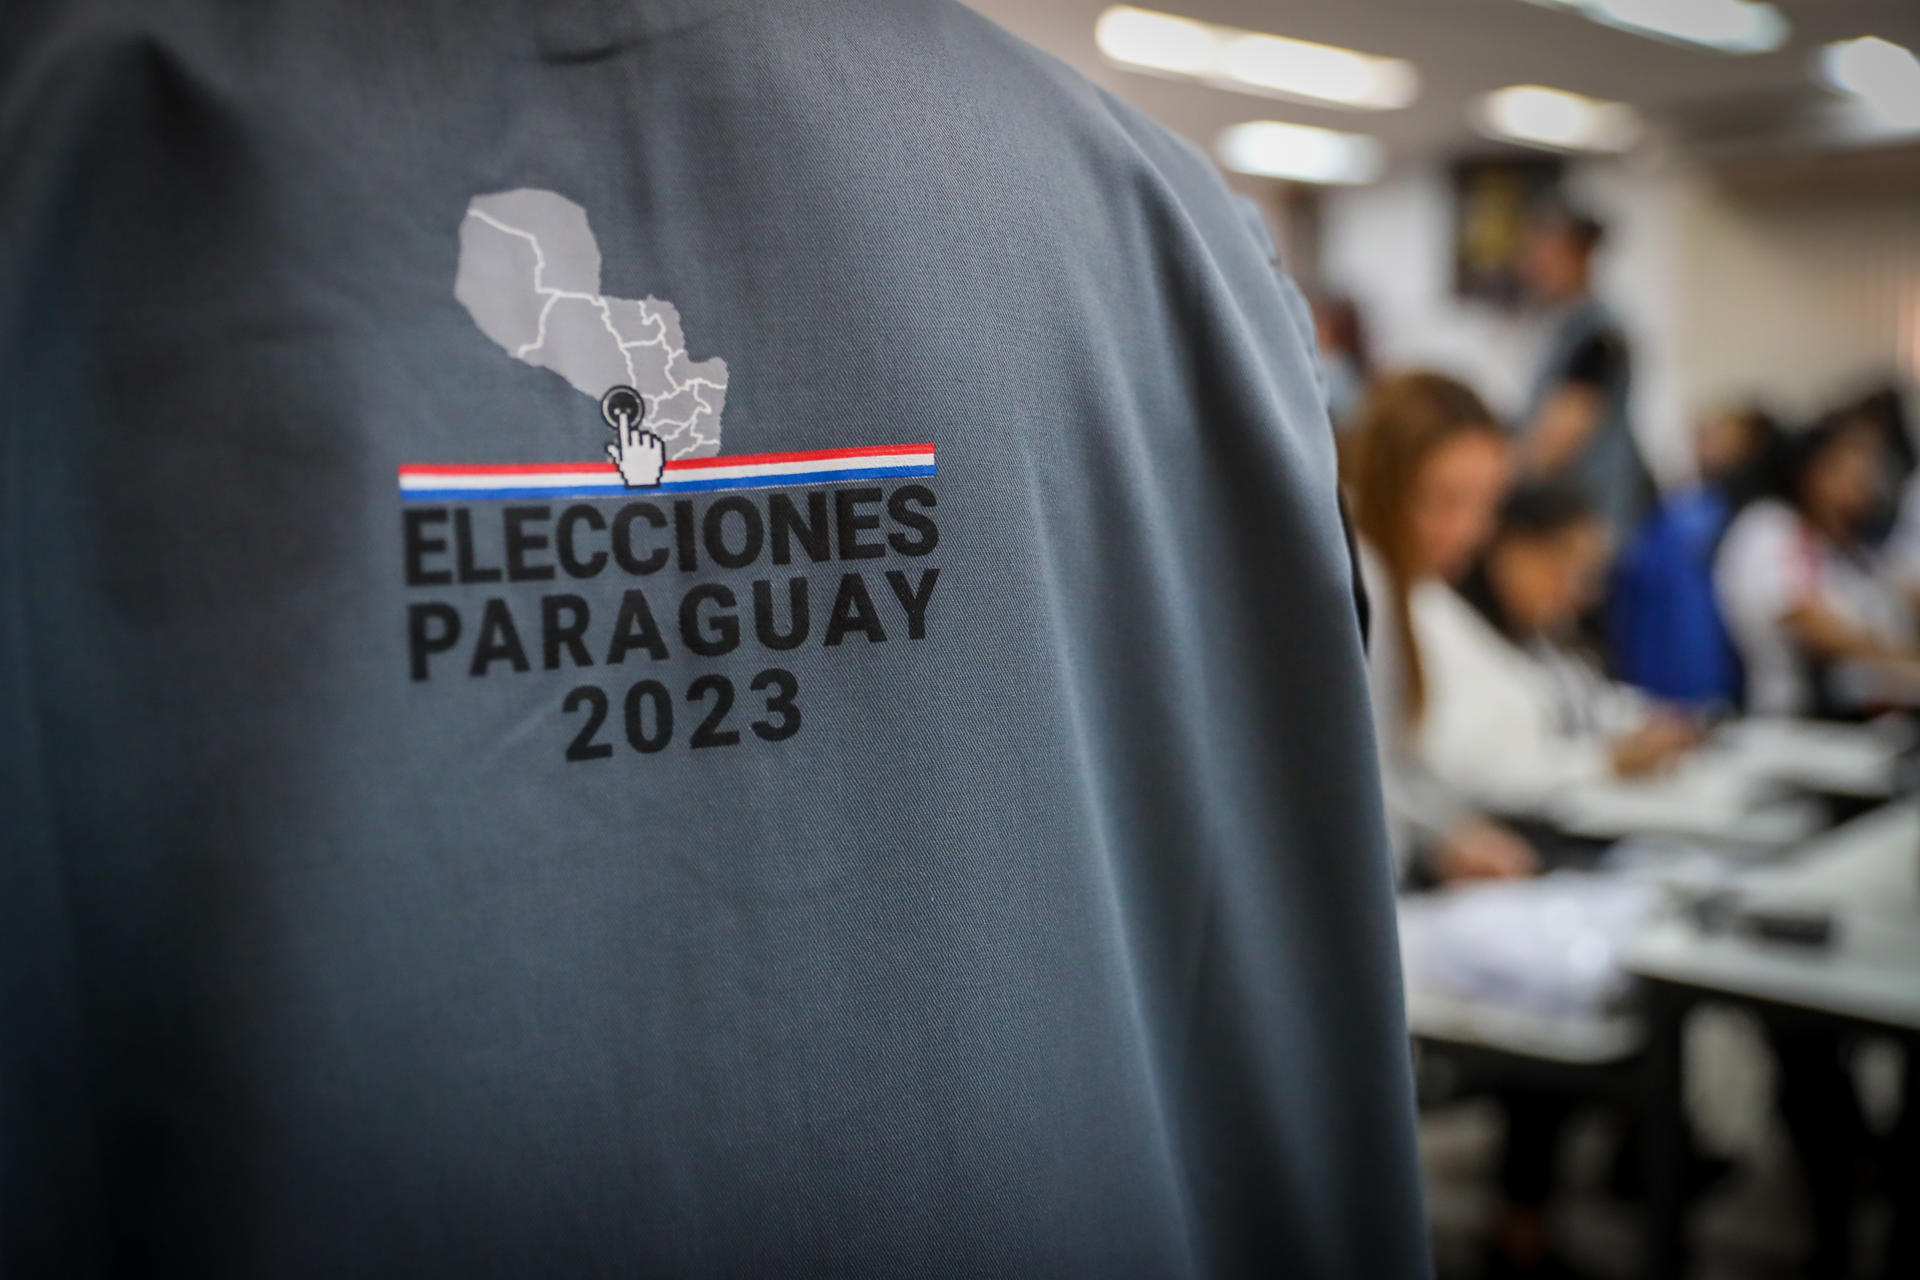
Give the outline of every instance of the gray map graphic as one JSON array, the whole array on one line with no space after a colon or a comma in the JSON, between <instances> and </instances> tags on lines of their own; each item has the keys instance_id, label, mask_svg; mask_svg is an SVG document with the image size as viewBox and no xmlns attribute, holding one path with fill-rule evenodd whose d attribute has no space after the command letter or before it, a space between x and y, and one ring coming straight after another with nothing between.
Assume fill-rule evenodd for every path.
<instances>
[{"instance_id":1,"label":"gray map graphic","mask_svg":"<svg viewBox=\"0 0 1920 1280\"><path fill-rule=\"evenodd\" d=\"M607 297L600 292L601 253L582 207L547 189L519 189L474 197L460 227L460 252L454 291L480 330L515 359L557 373L596 403L612 385L632 385L646 401L645 426L663 439L668 458L708 457L719 452L728 373L724 359L690 360L677 307L653 296L640 300Z\"/></svg>"}]
</instances>

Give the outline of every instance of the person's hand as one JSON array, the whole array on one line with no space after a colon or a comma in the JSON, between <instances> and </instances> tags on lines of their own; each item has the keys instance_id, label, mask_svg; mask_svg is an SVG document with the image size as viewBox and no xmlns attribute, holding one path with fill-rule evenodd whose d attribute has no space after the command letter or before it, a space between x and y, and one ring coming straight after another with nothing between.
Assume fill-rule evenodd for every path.
<instances>
[{"instance_id":1,"label":"person's hand","mask_svg":"<svg viewBox=\"0 0 1920 1280\"><path fill-rule=\"evenodd\" d=\"M616 428L616 442L606 446L606 453L619 472L625 484L631 488L651 488L659 485L664 469L664 445L662 439L633 421Z\"/></svg>"},{"instance_id":2,"label":"person's hand","mask_svg":"<svg viewBox=\"0 0 1920 1280\"><path fill-rule=\"evenodd\" d=\"M1681 755L1698 745L1701 739L1701 729L1692 720L1664 711L1655 711L1638 729L1616 741L1611 752L1614 771L1621 777L1643 777L1665 768Z\"/></svg>"},{"instance_id":3,"label":"person's hand","mask_svg":"<svg viewBox=\"0 0 1920 1280\"><path fill-rule=\"evenodd\" d=\"M1509 828L1484 819L1469 819L1450 830L1437 847L1431 861L1433 873L1443 881L1525 877L1538 872L1538 855L1527 842Z\"/></svg>"},{"instance_id":4,"label":"person's hand","mask_svg":"<svg viewBox=\"0 0 1920 1280\"><path fill-rule=\"evenodd\" d=\"M1879 664L1883 681L1882 696L1887 700L1901 706L1920 706L1920 656L1902 655Z\"/></svg>"}]
</instances>

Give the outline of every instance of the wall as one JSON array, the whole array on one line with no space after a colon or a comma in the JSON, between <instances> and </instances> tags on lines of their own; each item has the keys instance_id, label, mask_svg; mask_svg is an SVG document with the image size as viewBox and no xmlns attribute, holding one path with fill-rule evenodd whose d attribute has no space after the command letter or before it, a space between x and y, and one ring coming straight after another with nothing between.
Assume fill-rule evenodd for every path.
<instances>
[{"instance_id":1,"label":"wall","mask_svg":"<svg viewBox=\"0 0 1920 1280\"><path fill-rule=\"evenodd\" d=\"M1809 414L1873 380L1896 372L1920 379L1920 195L1828 196L1735 200L1707 182L1689 182L1679 191L1676 203L1685 250L1676 284L1684 337L1682 395L1695 404L1756 395L1792 417Z\"/></svg>"}]
</instances>

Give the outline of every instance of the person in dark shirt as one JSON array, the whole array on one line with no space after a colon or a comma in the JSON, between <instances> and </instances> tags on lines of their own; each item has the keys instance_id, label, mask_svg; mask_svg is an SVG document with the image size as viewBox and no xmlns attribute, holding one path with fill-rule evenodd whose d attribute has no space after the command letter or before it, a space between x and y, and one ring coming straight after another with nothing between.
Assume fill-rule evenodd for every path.
<instances>
[{"instance_id":1,"label":"person in dark shirt","mask_svg":"<svg viewBox=\"0 0 1920 1280\"><path fill-rule=\"evenodd\" d=\"M1619 323L1592 293L1593 258L1604 240L1604 228L1593 217L1556 206L1540 213L1530 231L1521 267L1531 294L1551 312L1552 326L1519 430L1524 468L1537 479L1564 480L1580 490L1622 538L1630 533L1651 493L1651 485L1631 432L1629 419L1630 349Z\"/></svg>"}]
</instances>

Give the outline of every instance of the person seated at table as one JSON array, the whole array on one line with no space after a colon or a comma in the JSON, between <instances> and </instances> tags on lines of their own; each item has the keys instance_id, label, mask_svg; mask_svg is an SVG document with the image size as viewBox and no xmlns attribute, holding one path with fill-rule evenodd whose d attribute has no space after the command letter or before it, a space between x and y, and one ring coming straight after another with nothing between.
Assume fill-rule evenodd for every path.
<instances>
[{"instance_id":1,"label":"person seated at table","mask_svg":"<svg viewBox=\"0 0 1920 1280\"><path fill-rule=\"evenodd\" d=\"M1886 536L1880 542L1879 575L1920 615L1920 460L1914 456L1917 451L1900 395L1892 389L1885 389L1855 405L1856 411L1877 419L1883 427L1883 438L1890 456L1895 457L1895 472L1886 488Z\"/></svg>"},{"instance_id":2,"label":"person seated at table","mask_svg":"<svg viewBox=\"0 0 1920 1280\"><path fill-rule=\"evenodd\" d=\"M1409 372L1378 380L1365 397L1343 458L1362 574L1373 608L1368 658L1373 712L1391 828L1405 878L1414 885L1531 875L1540 867L1537 851L1509 828L1479 815L1427 768L1412 747L1427 704L1426 662L1409 619L1422 600L1465 572L1489 534L1512 471L1508 437L1476 393L1456 380L1432 372ZM1503 1199L1492 1228L1490 1266L1510 1274L1533 1274L1553 1259L1546 1207L1551 1194L1556 1155L1570 1106L1565 1099L1510 1086L1495 1094L1508 1120L1498 1173Z\"/></svg>"},{"instance_id":3,"label":"person seated at table","mask_svg":"<svg viewBox=\"0 0 1920 1280\"><path fill-rule=\"evenodd\" d=\"M1719 410L1704 417L1693 437L1697 480L1666 497L1634 536L1617 563L1606 608L1606 625L1612 665L1621 678L1657 697L1695 706L1738 706L1743 696L1744 674L1714 594L1714 557L1733 518L1760 493L1769 459L1776 457L1781 433L1775 420L1761 408L1749 406Z\"/></svg>"},{"instance_id":4,"label":"person seated at table","mask_svg":"<svg viewBox=\"0 0 1920 1280\"><path fill-rule=\"evenodd\" d=\"M1540 870L1540 853L1508 826L1488 818L1422 761L1415 747L1434 693L1433 662L1413 621L1432 601L1453 598L1449 583L1464 577L1492 532L1513 471L1508 439L1478 396L1469 387L1442 375L1419 371L1386 378L1375 385L1363 405L1346 463L1348 492L1358 530L1360 566L1374 607L1369 661L1376 731L1395 839L1412 861L1408 879L1415 884L1530 875ZM1548 1215L1562 1135L1580 1099L1554 1090L1505 1081L1491 1092L1507 1119L1498 1168L1500 1199L1488 1240L1490 1274L1549 1275L1558 1264Z\"/></svg>"},{"instance_id":5,"label":"person seated at table","mask_svg":"<svg viewBox=\"0 0 1920 1280\"><path fill-rule=\"evenodd\" d=\"M1548 482L1522 486L1507 497L1490 543L1457 590L1424 594L1415 604L1411 622L1426 660L1427 702L1416 745L1427 767L1458 795L1484 811L1516 816L1541 816L1552 798L1569 786L1655 771L1695 744L1700 734L1691 721L1604 677L1578 646L1579 620L1598 598L1611 554L1609 529L1591 501L1570 485Z\"/></svg>"},{"instance_id":6,"label":"person seated at table","mask_svg":"<svg viewBox=\"0 0 1920 1280\"><path fill-rule=\"evenodd\" d=\"M1417 882L1525 875L1538 867L1533 849L1509 830L1478 816L1426 768L1412 747L1427 702L1426 664L1408 620L1418 598L1447 590L1446 581L1465 572L1488 534L1512 470L1507 435L1478 396L1462 383L1436 373L1416 370L1378 380L1362 403L1345 463L1362 576L1373 607L1368 657L1375 729L1394 844L1403 874Z\"/></svg>"},{"instance_id":7,"label":"person seated at table","mask_svg":"<svg viewBox=\"0 0 1920 1280\"><path fill-rule=\"evenodd\" d=\"M1730 526L1715 563L1716 594L1746 669L1747 709L1754 712L1855 718L1884 704L1920 701L1920 650L1912 608L1883 570L1870 534L1882 504L1882 482L1891 464L1882 425L1868 414L1843 411L1785 443L1773 495L1750 505Z\"/></svg>"}]
</instances>

